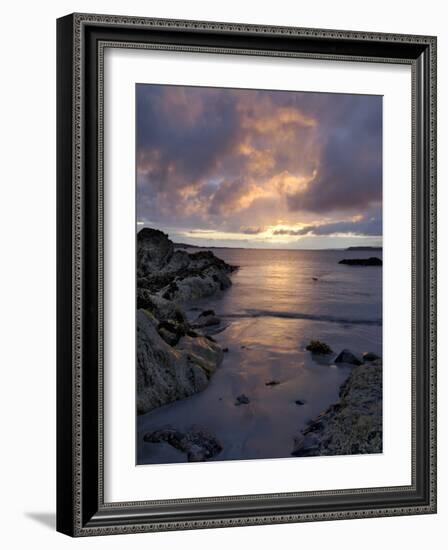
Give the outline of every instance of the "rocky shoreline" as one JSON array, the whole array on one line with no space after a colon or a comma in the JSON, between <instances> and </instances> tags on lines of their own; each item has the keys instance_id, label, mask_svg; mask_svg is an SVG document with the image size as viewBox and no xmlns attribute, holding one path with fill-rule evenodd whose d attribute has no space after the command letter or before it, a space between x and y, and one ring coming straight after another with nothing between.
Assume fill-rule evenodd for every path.
<instances>
[{"instance_id":1,"label":"rocky shoreline","mask_svg":"<svg viewBox=\"0 0 448 550\"><path fill-rule=\"evenodd\" d=\"M231 287L231 275L237 268L228 264L209 251L178 248L162 231L146 228L138 232L137 243L137 414L143 415L163 406L189 397L206 389L226 353L232 354L226 368L245 360L240 354L252 353L245 341L235 350L224 337L221 347L213 337L228 326L212 309L201 309L199 300L224 292ZM254 411L260 411L260 387L268 387L277 397L275 404L282 398L295 404L301 429L290 417L285 452L297 456L347 455L382 452L382 360L372 352L359 357L348 349L334 351L323 341L312 339L302 350L311 353L311 365L342 369L332 386L331 395L318 409L314 404L308 415L306 411L314 399L300 388L298 394L290 395L288 374L277 369L247 386L237 373L238 384L230 383L228 396L222 387L217 394L215 384L210 389L213 403L234 408L240 418L250 418ZM187 403L179 403L182 417L166 416L163 410L154 412L156 420L141 432L141 443L150 448L171 448L170 453L182 453L188 461L213 460L224 454L235 444L233 431L229 440L218 425L206 421L208 408L189 419ZM336 389L343 380L338 401L330 405ZM208 391L198 399L205 399L210 408L210 395ZM235 414L228 409L229 418ZM316 417L317 411L327 408ZM346 377L347 367L351 373ZM221 382L222 369L218 377Z\"/></svg>"},{"instance_id":2,"label":"rocky shoreline","mask_svg":"<svg viewBox=\"0 0 448 550\"><path fill-rule=\"evenodd\" d=\"M144 414L155 408L189 396L205 389L212 375L222 361L223 351L210 334L222 321L211 311L202 312L194 323L189 323L181 306L227 289L232 285L230 275L237 267L231 266L208 251L190 253L175 248L174 244L164 232L144 227L137 236L137 414Z\"/></svg>"},{"instance_id":3,"label":"rocky shoreline","mask_svg":"<svg viewBox=\"0 0 448 550\"><path fill-rule=\"evenodd\" d=\"M306 428L301 431L294 441L293 456L314 456L337 455L370 454L382 452L382 359L368 352L364 357L364 363L354 366L348 378L342 385L339 392L339 401L329 407L316 418L309 422Z\"/></svg>"}]
</instances>

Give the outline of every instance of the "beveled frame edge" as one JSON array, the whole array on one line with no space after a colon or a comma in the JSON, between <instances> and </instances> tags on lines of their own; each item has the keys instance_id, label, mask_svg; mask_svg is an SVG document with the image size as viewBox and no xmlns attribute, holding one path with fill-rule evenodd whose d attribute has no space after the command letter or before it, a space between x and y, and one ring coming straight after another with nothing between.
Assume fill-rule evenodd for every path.
<instances>
[{"instance_id":1,"label":"beveled frame edge","mask_svg":"<svg viewBox=\"0 0 448 550\"><path fill-rule=\"evenodd\" d=\"M58 20L58 305L58 530L73 536L79 536L276 523L431 513L436 512L436 416L435 373L436 347L435 228L436 142L436 37L340 31L192 21L155 19L85 14L75 14ZM115 505L104 503L101 483L102 465L98 462L98 478L97 507L93 514L85 513L83 467L89 457L85 455L85 440L83 426L83 326L85 244L84 235L86 216L83 189L84 166L83 87L83 30L88 25L119 28L134 28L223 33L298 37L312 40L329 39L342 43L349 40L419 45L425 53L417 59L392 59L384 57L312 55L316 58L346 59L356 61L407 62L413 65L413 82L422 95L426 89L427 112L415 111L413 179L419 178L428 193L420 218L427 250L424 264L418 266L427 284L423 292L428 295L427 327L428 387L427 407L429 428L428 439L429 466L427 472L429 491L427 501L420 505L380 508L376 506L357 509L306 513L263 514L261 509L256 515L240 513L235 517L169 521L165 519L141 523L142 503L119 503ZM102 235L100 229L98 280L100 293L102 286ZM221 497L216 499L189 499L210 503L231 500L238 497ZM336 492L341 495L355 494L359 489ZM99 333L102 325L102 308L99 308ZM102 210L99 206L98 219L101 227ZM102 183L102 172L98 170L98 181ZM280 500L285 495L270 495ZM412 204L414 210L422 197ZM308 55L295 52L297 57L304 57ZM359 490L366 494L379 491ZM101 392L102 380L100 376L98 388ZM99 109L99 126L103 122ZM256 495L257 500L267 495ZM99 165L102 152L99 147ZM318 494L336 494L330 491ZM421 173L416 174L418 163ZM122 508L117 516L116 508ZM101 105L101 91L98 100Z\"/></svg>"}]
</instances>

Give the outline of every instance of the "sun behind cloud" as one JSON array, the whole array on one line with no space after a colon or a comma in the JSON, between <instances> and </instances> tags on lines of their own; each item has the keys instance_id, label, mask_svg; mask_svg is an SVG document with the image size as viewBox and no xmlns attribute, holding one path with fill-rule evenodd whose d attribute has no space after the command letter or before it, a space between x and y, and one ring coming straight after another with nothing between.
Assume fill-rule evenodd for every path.
<instances>
[{"instance_id":1,"label":"sun behind cloud","mask_svg":"<svg viewBox=\"0 0 448 550\"><path fill-rule=\"evenodd\" d=\"M279 245L291 248L310 247L330 247L345 241L349 244L381 244L382 226L382 97L375 96L194 87L139 84L137 88L137 214L140 224L152 225L197 244L213 242L225 245L236 242L248 247L269 247Z\"/></svg>"}]
</instances>

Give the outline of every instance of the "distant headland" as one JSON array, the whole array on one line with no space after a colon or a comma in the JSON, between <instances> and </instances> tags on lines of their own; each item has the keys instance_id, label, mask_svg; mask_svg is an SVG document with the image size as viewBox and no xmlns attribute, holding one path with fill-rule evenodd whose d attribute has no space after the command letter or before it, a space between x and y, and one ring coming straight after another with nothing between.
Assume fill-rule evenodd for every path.
<instances>
[{"instance_id":1,"label":"distant headland","mask_svg":"<svg viewBox=\"0 0 448 550\"><path fill-rule=\"evenodd\" d=\"M366 246L351 246L345 249L348 251L365 251L378 250L382 250L382 247Z\"/></svg>"}]
</instances>

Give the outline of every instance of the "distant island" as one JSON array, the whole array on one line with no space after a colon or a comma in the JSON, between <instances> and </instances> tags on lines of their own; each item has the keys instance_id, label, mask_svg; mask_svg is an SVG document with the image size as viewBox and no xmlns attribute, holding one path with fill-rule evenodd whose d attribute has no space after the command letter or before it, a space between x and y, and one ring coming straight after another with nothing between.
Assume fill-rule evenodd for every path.
<instances>
[{"instance_id":1,"label":"distant island","mask_svg":"<svg viewBox=\"0 0 448 550\"><path fill-rule=\"evenodd\" d=\"M209 246L205 245L195 245L184 243L173 243L175 249L188 249L192 248L205 249L229 249L233 250L235 249L239 247L220 246L212 245Z\"/></svg>"},{"instance_id":2,"label":"distant island","mask_svg":"<svg viewBox=\"0 0 448 550\"><path fill-rule=\"evenodd\" d=\"M348 251L365 251L378 250L382 250L382 247L364 246L351 246L345 249Z\"/></svg>"},{"instance_id":3,"label":"distant island","mask_svg":"<svg viewBox=\"0 0 448 550\"><path fill-rule=\"evenodd\" d=\"M382 266L382 260L376 257L369 257L371 258L349 259L345 259L341 260L337 263L342 264L343 264L351 266Z\"/></svg>"},{"instance_id":4,"label":"distant island","mask_svg":"<svg viewBox=\"0 0 448 550\"><path fill-rule=\"evenodd\" d=\"M243 248L254 249L249 247L243 247L211 245L196 245L184 243L180 243L174 242L173 244L176 249L188 249L192 248L205 249L230 249ZM351 246L347 248L340 248L318 249L321 250L334 250L357 251L382 251L382 247L366 246ZM302 250L302 249L283 249L279 248L278 250ZM306 250L310 249L303 249Z\"/></svg>"},{"instance_id":5,"label":"distant island","mask_svg":"<svg viewBox=\"0 0 448 550\"><path fill-rule=\"evenodd\" d=\"M192 245L185 243L173 243L174 247L179 249L196 248L204 248L197 245Z\"/></svg>"}]
</instances>

